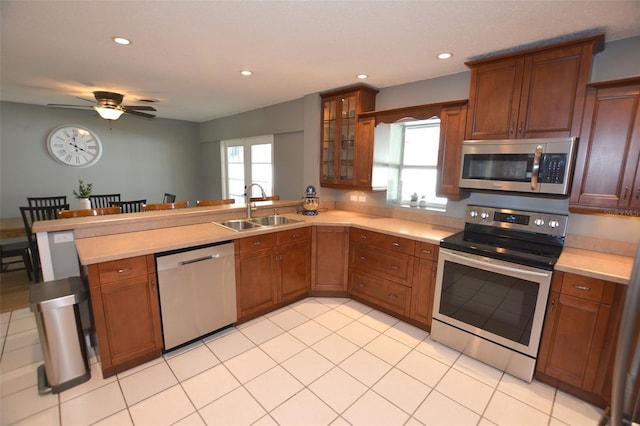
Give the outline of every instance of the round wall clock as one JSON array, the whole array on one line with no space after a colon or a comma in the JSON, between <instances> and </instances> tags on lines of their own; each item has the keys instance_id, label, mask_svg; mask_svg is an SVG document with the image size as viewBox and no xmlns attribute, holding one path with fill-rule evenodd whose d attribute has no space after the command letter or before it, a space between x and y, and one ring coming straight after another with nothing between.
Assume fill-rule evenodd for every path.
<instances>
[{"instance_id":1,"label":"round wall clock","mask_svg":"<svg viewBox=\"0 0 640 426\"><path fill-rule=\"evenodd\" d=\"M57 127L50 133L47 139L47 148L50 154L55 160L64 165L74 167L89 167L96 163L100 158L102 154L102 145L97 135L90 130L82 126L65 124Z\"/></svg>"}]
</instances>

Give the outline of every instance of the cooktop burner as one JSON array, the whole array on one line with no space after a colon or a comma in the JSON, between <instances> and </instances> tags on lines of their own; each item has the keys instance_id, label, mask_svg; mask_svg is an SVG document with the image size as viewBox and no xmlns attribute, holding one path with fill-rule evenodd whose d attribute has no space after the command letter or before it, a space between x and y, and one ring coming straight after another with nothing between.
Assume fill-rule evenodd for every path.
<instances>
[{"instance_id":1,"label":"cooktop burner","mask_svg":"<svg viewBox=\"0 0 640 426\"><path fill-rule=\"evenodd\" d=\"M476 206L467 206L465 230L440 240L440 246L445 248L549 270L553 270L555 264L562 251L565 235L567 215L553 214Z\"/></svg>"}]
</instances>

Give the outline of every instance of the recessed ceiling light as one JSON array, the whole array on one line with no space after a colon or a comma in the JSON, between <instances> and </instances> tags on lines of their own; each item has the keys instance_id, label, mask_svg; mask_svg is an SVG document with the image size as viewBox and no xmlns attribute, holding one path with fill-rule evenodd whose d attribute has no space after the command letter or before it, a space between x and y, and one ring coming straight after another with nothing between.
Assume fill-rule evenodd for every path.
<instances>
[{"instance_id":1,"label":"recessed ceiling light","mask_svg":"<svg viewBox=\"0 0 640 426\"><path fill-rule=\"evenodd\" d=\"M254 73L252 71L248 70L243 70L239 73L241 73L241 75L246 76L250 76Z\"/></svg>"},{"instance_id":2,"label":"recessed ceiling light","mask_svg":"<svg viewBox=\"0 0 640 426\"><path fill-rule=\"evenodd\" d=\"M113 37L112 41L113 40L116 43L122 45L130 45L131 43L132 42L128 39L121 37Z\"/></svg>"},{"instance_id":3,"label":"recessed ceiling light","mask_svg":"<svg viewBox=\"0 0 640 426\"><path fill-rule=\"evenodd\" d=\"M359 79L367 79L368 77L368 75L366 74L358 74L355 76Z\"/></svg>"},{"instance_id":4,"label":"recessed ceiling light","mask_svg":"<svg viewBox=\"0 0 640 426\"><path fill-rule=\"evenodd\" d=\"M444 52L437 55L438 60L439 59L448 59L452 57L452 54L447 52Z\"/></svg>"}]
</instances>

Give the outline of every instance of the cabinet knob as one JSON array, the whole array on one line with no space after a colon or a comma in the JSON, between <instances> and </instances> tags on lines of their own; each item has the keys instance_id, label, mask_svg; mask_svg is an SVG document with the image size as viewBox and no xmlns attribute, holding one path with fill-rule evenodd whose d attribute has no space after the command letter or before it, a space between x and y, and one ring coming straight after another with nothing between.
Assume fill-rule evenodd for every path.
<instances>
[{"instance_id":1,"label":"cabinet knob","mask_svg":"<svg viewBox=\"0 0 640 426\"><path fill-rule=\"evenodd\" d=\"M123 269L119 269L118 268L117 273L122 273L129 272L133 269L130 267L128 267Z\"/></svg>"},{"instance_id":2,"label":"cabinet knob","mask_svg":"<svg viewBox=\"0 0 640 426\"><path fill-rule=\"evenodd\" d=\"M518 132L521 134L523 133L523 124L522 120L519 124Z\"/></svg>"},{"instance_id":3,"label":"cabinet knob","mask_svg":"<svg viewBox=\"0 0 640 426\"><path fill-rule=\"evenodd\" d=\"M515 122L512 121L511 124L509 131L510 134L513 133L515 125Z\"/></svg>"},{"instance_id":4,"label":"cabinet knob","mask_svg":"<svg viewBox=\"0 0 640 426\"><path fill-rule=\"evenodd\" d=\"M261 245L261 241L257 241L252 244L255 246Z\"/></svg>"},{"instance_id":5,"label":"cabinet knob","mask_svg":"<svg viewBox=\"0 0 640 426\"><path fill-rule=\"evenodd\" d=\"M636 200L640 199L640 186L636 188Z\"/></svg>"},{"instance_id":6,"label":"cabinet knob","mask_svg":"<svg viewBox=\"0 0 640 426\"><path fill-rule=\"evenodd\" d=\"M357 285L361 288L364 288L366 286L362 283L360 283Z\"/></svg>"},{"instance_id":7,"label":"cabinet knob","mask_svg":"<svg viewBox=\"0 0 640 426\"><path fill-rule=\"evenodd\" d=\"M622 199L625 200L628 194L629 188L628 184L624 189L624 193Z\"/></svg>"},{"instance_id":8,"label":"cabinet knob","mask_svg":"<svg viewBox=\"0 0 640 426\"><path fill-rule=\"evenodd\" d=\"M395 265L391 265L391 269L394 270L399 270L400 268L400 267Z\"/></svg>"},{"instance_id":9,"label":"cabinet knob","mask_svg":"<svg viewBox=\"0 0 640 426\"><path fill-rule=\"evenodd\" d=\"M391 244L395 247L400 247L400 243L396 242L394 242Z\"/></svg>"},{"instance_id":10,"label":"cabinet knob","mask_svg":"<svg viewBox=\"0 0 640 426\"><path fill-rule=\"evenodd\" d=\"M365 256L360 256L360 260L364 260L362 261L366 260L366 257Z\"/></svg>"}]
</instances>

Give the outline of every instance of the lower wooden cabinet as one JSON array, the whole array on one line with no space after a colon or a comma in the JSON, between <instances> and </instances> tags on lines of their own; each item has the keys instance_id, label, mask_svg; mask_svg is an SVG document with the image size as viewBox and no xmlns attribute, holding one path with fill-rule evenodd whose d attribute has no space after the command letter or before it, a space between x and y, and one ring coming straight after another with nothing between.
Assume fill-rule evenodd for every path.
<instances>
[{"instance_id":1,"label":"lower wooden cabinet","mask_svg":"<svg viewBox=\"0 0 640 426\"><path fill-rule=\"evenodd\" d=\"M235 241L236 271L236 289L238 320L243 321L267 312L277 305L283 303L288 303L304 296L309 293L311 278L311 229L307 227L239 239Z\"/></svg>"},{"instance_id":2,"label":"lower wooden cabinet","mask_svg":"<svg viewBox=\"0 0 640 426\"><path fill-rule=\"evenodd\" d=\"M432 321L433 304L435 280L437 271L438 246L422 242L418 242L416 246L415 258L416 257L413 279L410 310L409 317L430 329Z\"/></svg>"},{"instance_id":3,"label":"lower wooden cabinet","mask_svg":"<svg viewBox=\"0 0 640 426\"><path fill-rule=\"evenodd\" d=\"M161 356L162 344L162 335L154 255L148 255L89 265L87 270L96 335L103 376L107 377Z\"/></svg>"},{"instance_id":4,"label":"lower wooden cabinet","mask_svg":"<svg viewBox=\"0 0 640 426\"><path fill-rule=\"evenodd\" d=\"M312 294L317 295L346 296L347 292L348 276L349 234L349 228L345 226L314 226L312 232L313 232L312 263Z\"/></svg>"},{"instance_id":5,"label":"lower wooden cabinet","mask_svg":"<svg viewBox=\"0 0 640 426\"><path fill-rule=\"evenodd\" d=\"M575 274L556 271L553 276L551 293L549 299L536 370L536 377L541 380L560 387L570 385L565 390L578 395L600 405L607 402L610 397L611 384L606 375L613 361L619 321L624 297L624 286Z\"/></svg>"}]
</instances>

